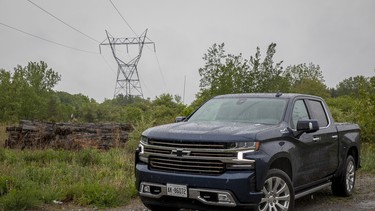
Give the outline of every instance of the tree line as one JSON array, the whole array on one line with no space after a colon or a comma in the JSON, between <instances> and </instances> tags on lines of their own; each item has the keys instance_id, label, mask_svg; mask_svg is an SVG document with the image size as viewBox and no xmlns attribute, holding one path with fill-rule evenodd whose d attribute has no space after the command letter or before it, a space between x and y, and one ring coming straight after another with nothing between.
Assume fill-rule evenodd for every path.
<instances>
[{"instance_id":1,"label":"tree line","mask_svg":"<svg viewBox=\"0 0 375 211\"><path fill-rule=\"evenodd\" d=\"M284 67L282 61L274 61L274 56L276 52L276 43L271 43L262 57L260 47L256 48L254 56L245 59L242 54L236 55L226 53L224 43L212 45L203 56L204 64L198 71L201 76L199 90L194 101L189 105L182 104L180 96L164 93L154 99L143 99L139 97L124 96L120 94L113 99L107 99L100 103L89 97L81 94L73 94L53 90L54 86L61 80L61 75L49 68L45 62L29 62L27 66L23 67L19 65L12 71L0 69L0 122L7 123L15 123L22 119L51 121L58 122L74 121L79 122L128 122L136 125L144 122L153 125L173 122L176 116L187 116L207 100L216 95L234 93L271 92L280 92L287 93L291 92L309 94L320 96L326 100L336 121L357 123L361 126L363 140L375 143L375 77L353 76L342 81L334 88L328 88L325 84L324 78L319 65L303 63Z\"/></svg>"}]
</instances>

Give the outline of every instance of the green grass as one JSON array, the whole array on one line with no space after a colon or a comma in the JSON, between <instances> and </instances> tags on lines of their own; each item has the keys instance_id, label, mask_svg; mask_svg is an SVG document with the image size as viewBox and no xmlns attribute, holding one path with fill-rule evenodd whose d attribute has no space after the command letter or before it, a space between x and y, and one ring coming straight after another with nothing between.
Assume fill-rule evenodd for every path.
<instances>
[{"instance_id":1,"label":"green grass","mask_svg":"<svg viewBox=\"0 0 375 211\"><path fill-rule=\"evenodd\" d=\"M112 149L108 151L101 151L93 149L87 149L79 151L49 150L20 150L4 149L3 147L6 137L5 130L5 126L0 125L0 169L0 210L22 210L35 208L37 209L51 203L55 200L73 204L78 206L104 208L120 206L126 205L130 199L137 196L137 193L135 185L133 151L137 146L140 133L143 129L141 126L147 124L140 124L139 129L134 131L130 136L130 139L125 149ZM375 144L363 143L361 151L361 172L375 174Z\"/></svg>"},{"instance_id":2,"label":"green grass","mask_svg":"<svg viewBox=\"0 0 375 211\"><path fill-rule=\"evenodd\" d=\"M78 152L66 151L44 150L12 150L0 148L0 210L20 210L37 207L50 203L54 200L66 202L71 202L77 205L102 208L107 207L114 207L126 204L132 198L136 196L137 192L135 187L135 183L133 161L133 155L126 155L124 149L112 149L108 151L100 151L93 149L86 149Z\"/></svg>"},{"instance_id":3,"label":"green grass","mask_svg":"<svg viewBox=\"0 0 375 211\"><path fill-rule=\"evenodd\" d=\"M4 145L5 144L5 140L7 139L6 127L5 125L0 123L0 147L1 149Z\"/></svg>"},{"instance_id":4,"label":"green grass","mask_svg":"<svg viewBox=\"0 0 375 211\"><path fill-rule=\"evenodd\" d=\"M363 143L361 147L361 171L369 173L375 174L375 144Z\"/></svg>"}]
</instances>

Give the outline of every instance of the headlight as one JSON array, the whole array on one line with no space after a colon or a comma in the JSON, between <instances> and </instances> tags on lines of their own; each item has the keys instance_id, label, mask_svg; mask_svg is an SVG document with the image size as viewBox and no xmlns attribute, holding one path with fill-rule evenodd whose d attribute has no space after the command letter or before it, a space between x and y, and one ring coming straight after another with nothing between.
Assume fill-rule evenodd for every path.
<instances>
[{"instance_id":1,"label":"headlight","mask_svg":"<svg viewBox=\"0 0 375 211\"><path fill-rule=\"evenodd\" d=\"M237 155L237 159L241 160L245 159L245 154L255 152L253 151L258 151L260 147L260 142L236 142L236 148L234 149L238 149Z\"/></svg>"},{"instance_id":2,"label":"headlight","mask_svg":"<svg viewBox=\"0 0 375 211\"><path fill-rule=\"evenodd\" d=\"M255 142L251 141L253 142L236 142L236 147L234 148L255 148Z\"/></svg>"},{"instance_id":3,"label":"headlight","mask_svg":"<svg viewBox=\"0 0 375 211\"><path fill-rule=\"evenodd\" d=\"M234 149L255 149L256 147L256 142L252 141L248 142L241 141L243 142L236 142L230 143L229 147L227 148Z\"/></svg>"},{"instance_id":4,"label":"headlight","mask_svg":"<svg viewBox=\"0 0 375 211\"><path fill-rule=\"evenodd\" d=\"M141 136L141 141L139 141L143 144L148 144L148 138L145 136Z\"/></svg>"}]
</instances>

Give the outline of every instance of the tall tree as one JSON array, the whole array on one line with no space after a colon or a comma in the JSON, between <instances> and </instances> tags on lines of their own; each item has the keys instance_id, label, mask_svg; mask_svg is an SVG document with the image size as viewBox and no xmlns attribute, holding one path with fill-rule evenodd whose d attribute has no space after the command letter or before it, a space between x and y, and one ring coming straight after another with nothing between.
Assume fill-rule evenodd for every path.
<instances>
[{"instance_id":1,"label":"tall tree","mask_svg":"<svg viewBox=\"0 0 375 211\"><path fill-rule=\"evenodd\" d=\"M49 99L47 99L51 96L52 88L60 81L61 77L58 73L49 68L45 62L41 61L42 62L29 62L27 66L23 67L19 65L15 68L13 74L9 71L1 70L0 77L0 86L3 96L0 100L0 104L2 106L0 117L4 121L16 121L21 118L30 119L42 119L47 118L48 113L47 111Z\"/></svg>"},{"instance_id":2,"label":"tall tree","mask_svg":"<svg viewBox=\"0 0 375 211\"><path fill-rule=\"evenodd\" d=\"M200 90L194 103L196 107L213 96L222 94L235 93L266 92L289 91L289 87L287 78L283 76L283 72L282 61L275 63L273 60L276 50L276 43L271 43L268 48L266 55L263 60L262 60L259 46L256 50L255 56L251 56L249 60L243 58L241 53L238 55L226 54L224 48L224 43L220 44L214 44L202 58L205 62L205 66L199 69L199 73L201 77L200 84Z\"/></svg>"},{"instance_id":3,"label":"tall tree","mask_svg":"<svg viewBox=\"0 0 375 211\"><path fill-rule=\"evenodd\" d=\"M366 83L360 83L358 88L359 88L358 102L356 108L357 117L356 121L361 127L363 140L370 142L375 143L375 76L370 78L366 78Z\"/></svg>"},{"instance_id":4,"label":"tall tree","mask_svg":"<svg viewBox=\"0 0 375 211\"><path fill-rule=\"evenodd\" d=\"M359 76L352 77L345 79L338 84L335 91L336 95L335 97L347 95L355 97L359 97L359 90L361 86L363 89L367 89L367 87L370 87L370 83L369 79L363 76L357 75Z\"/></svg>"},{"instance_id":5,"label":"tall tree","mask_svg":"<svg viewBox=\"0 0 375 211\"><path fill-rule=\"evenodd\" d=\"M302 63L304 64L292 65L288 66L285 70L284 75L288 77L290 81L290 84L293 86L302 82L302 80L306 79L318 81L322 83L325 83L324 78L321 70L319 65L315 65L312 63L308 63L310 64Z\"/></svg>"},{"instance_id":6,"label":"tall tree","mask_svg":"<svg viewBox=\"0 0 375 211\"><path fill-rule=\"evenodd\" d=\"M315 65L311 63L309 64L304 63L302 64L288 66L283 74L287 77L291 86L290 92L294 92L299 93L316 95L325 98L330 98L330 92L324 83L324 78L321 70L319 65Z\"/></svg>"},{"instance_id":7,"label":"tall tree","mask_svg":"<svg viewBox=\"0 0 375 211\"><path fill-rule=\"evenodd\" d=\"M256 53L254 57L250 57L250 67L252 76L248 79L253 80L254 88L254 92L276 92L280 91L287 92L289 91L289 86L288 81L283 75L283 69L282 65L283 61L281 61L276 63L272 60L276 52L276 43L271 43L268 47L266 56L262 62L260 56L261 56L259 46Z\"/></svg>"}]
</instances>

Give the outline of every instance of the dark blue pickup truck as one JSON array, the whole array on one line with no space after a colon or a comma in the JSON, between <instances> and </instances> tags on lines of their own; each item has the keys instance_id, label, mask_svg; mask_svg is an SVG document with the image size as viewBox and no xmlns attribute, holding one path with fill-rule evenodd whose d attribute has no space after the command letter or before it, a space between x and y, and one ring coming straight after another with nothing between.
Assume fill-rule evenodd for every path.
<instances>
[{"instance_id":1,"label":"dark blue pickup truck","mask_svg":"<svg viewBox=\"0 0 375 211\"><path fill-rule=\"evenodd\" d=\"M356 170L360 167L360 130L357 124L335 123L323 99L309 95L276 93L278 94L234 94L217 96L208 101L188 117L176 117L176 123L150 128L143 132L139 146L136 152L136 184L142 201L150 210L177 210L181 208L187 208L203 210L217 210L221 209L232 210L248 209L265 210L293 210L294 200L326 187L330 186L335 195L350 196L354 190Z\"/></svg>"}]
</instances>

